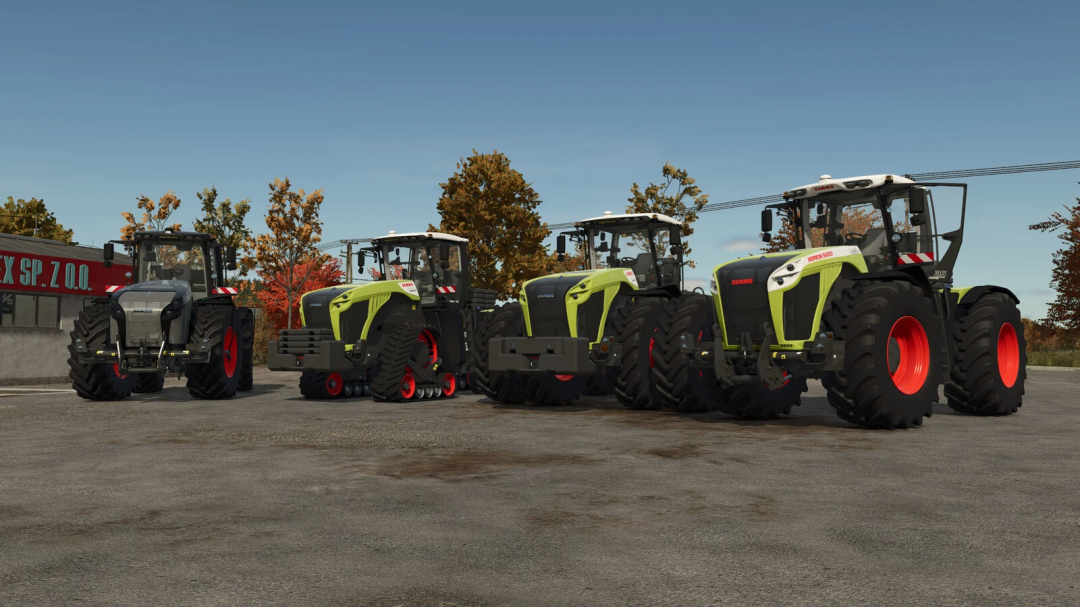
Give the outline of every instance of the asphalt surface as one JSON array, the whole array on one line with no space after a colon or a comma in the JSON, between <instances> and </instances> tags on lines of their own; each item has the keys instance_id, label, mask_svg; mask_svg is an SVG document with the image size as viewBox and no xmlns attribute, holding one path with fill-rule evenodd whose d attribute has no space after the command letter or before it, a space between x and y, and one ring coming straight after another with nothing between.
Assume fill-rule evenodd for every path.
<instances>
[{"instance_id":1,"label":"asphalt surface","mask_svg":"<svg viewBox=\"0 0 1080 607\"><path fill-rule=\"evenodd\" d=\"M1006 419L957 416L942 404L921 429L871 432L837 420L816 385L789 419L747 423L716 414L625 411L609 397L553 408L495 405L476 396L397 405L358 400L304 401L291 374L259 372L255 392L228 402L191 400L181 383L171 378L162 393L115 403L86 403L70 392L0 389L0 605L305 604L330 605L777 605L1080 605L1080 373L1032 370L1022 411Z\"/></svg>"}]
</instances>

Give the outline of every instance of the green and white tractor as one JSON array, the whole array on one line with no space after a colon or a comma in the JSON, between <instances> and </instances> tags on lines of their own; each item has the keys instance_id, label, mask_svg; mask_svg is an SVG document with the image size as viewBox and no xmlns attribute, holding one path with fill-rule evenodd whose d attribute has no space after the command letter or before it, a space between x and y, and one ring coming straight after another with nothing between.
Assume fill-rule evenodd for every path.
<instances>
[{"instance_id":1,"label":"green and white tractor","mask_svg":"<svg viewBox=\"0 0 1080 607\"><path fill-rule=\"evenodd\" d=\"M302 328L281 330L278 340L269 342L268 366L272 371L301 370L300 387L303 396L314 399L372 395L376 400L397 402L411 399L452 397L467 383L470 340L479 317L495 306L495 292L471 287L467 239L435 232L403 234L392 233L372 240L372 247L359 251L359 267L364 267L367 253L372 253L380 267L375 283L335 286L305 293L301 299Z\"/></svg>"},{"instance_id":2,"label":"green and white tractor","mask_svg":"<svg viewBox=\"0 0 1080 607\"><path fill-rule=\"evenodd\" d=\"M651 351L660 311L668 300L682 296L683 270L680 222L662 214L609 214L575 223L576 230L558 236L558 255L565 260L567 236L575 243L575 258L580 258L580 270L546 276L523 282L519 301L499 307L479 325L473 356L477 389L497 402L530 402L543 405L570 403L590 388L609 383L619 401L629 408L644 409L660 405L651 368Z\"/></svg>"},{"instance_id":3,"label":"green and white tractor","mask_svg":"<svg viewBox=\"0 0 1080 607\"><path fill-rule=\"evenodd\" d=\"M768 418L789 411L806 378L820 378L839 417L867 427L887 428L919 426L938 400L941 385L952 409L976 415L1005 415L1015 412L1023 400L1026 359L1024 334L1016 296L1003 286L956 287L952 275L963 239L968 186L956 183L920 183L904 177L884 174L835 180L826 175L819 182L784 192L784 201L762 211L763 238L769 242L774 211L788 219L790 249L738 259L714 267L710 296L690 295L673 302L664 312L654 354L658 388L666 403L684 410L720 409L744 417ZM935 204L934 193L945 199L958 199L959 228L943 232L938 223L949 205Z\"/></svg>"}]
</instances>

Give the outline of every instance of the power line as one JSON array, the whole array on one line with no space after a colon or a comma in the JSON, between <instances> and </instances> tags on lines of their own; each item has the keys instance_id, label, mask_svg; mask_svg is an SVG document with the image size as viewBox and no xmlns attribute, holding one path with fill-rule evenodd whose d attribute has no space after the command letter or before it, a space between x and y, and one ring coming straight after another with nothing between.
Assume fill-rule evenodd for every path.
<instances>
[{"instance_id":1,"label":"power line","mask_svg":"<svg viewBox=\"0 0 1080 607\"><path fill-rule=\"evenodd\" d=\"M1037 172L1057 170L1080 169L1080 160L973 169L909 174L905 176L916 181L928 181ZM777 194L723 202L709 203L697 211L700 213L711 212L783 202L783 197ZM563 223L549 224L548 228L553 231L572 229L576 222L565 222ZM321 251L344 245L344 241L335 241L318 247ZM370 242L371 239L358 239L353 242Z\"/></svg>"}]
</instances>

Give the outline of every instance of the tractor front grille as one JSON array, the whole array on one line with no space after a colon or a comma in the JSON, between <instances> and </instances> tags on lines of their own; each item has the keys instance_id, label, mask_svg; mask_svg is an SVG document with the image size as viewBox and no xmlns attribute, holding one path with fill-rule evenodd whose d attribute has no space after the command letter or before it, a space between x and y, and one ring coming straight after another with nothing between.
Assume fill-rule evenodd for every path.
<instances>
[{"instance_id":1,"label":"tractor front grille","mask_svg":"<svg viewBox=\"0 0 1080 607\"><path fill-rule=\"evenodd\" d=\"M303 310L305 327L331 329L330 308L331 302L341 294L353 288L349 286L324 289L308 293L302 296L301 303Z\"/></svg>"},{"instance_id":2,"label":"tractor front grille","mask_svg":"<svg viewBox=\"0 0 1080 607\"><path fill-rule=\"evenodd\" d=\"M556 276L532 281L524 288L524 295L527 303L532 337L571 337L566 306L566 296L570 289L582 280L582 276Z\"/></svg>"},{"instance_id":3,"label":"tractor front grille","mask_svg":"<svg viewBox=\"0 0 1080 607\"><path fill-rule=\"evenodd\" d=\"M761 345L765 339L764 323L772 321L767 286L768 277L777 268L795 256L762 257L734 262L719 268L716 278L720 296L728 344L739 344L743 333L749 333L754 345Z\"/></svg>"}]
</instances>

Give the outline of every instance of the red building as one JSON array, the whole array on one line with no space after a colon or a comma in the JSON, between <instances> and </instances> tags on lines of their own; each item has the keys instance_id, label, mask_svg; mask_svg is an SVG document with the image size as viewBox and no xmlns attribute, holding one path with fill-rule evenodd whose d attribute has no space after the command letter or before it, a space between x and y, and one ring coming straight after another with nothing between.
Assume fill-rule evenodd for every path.
<instances>
[{"instance_id":1,"label":"red building","mask_svg":"<svg viewBox=\"0 0 1080 607\"><path fill-rule=\"evenodd\" d=\"M104 296L109 285L126 285L128 280L125 274L131 271L131 259L119 254L112 267L105 268L101 249L75 245L29 237L0 234L0 385L40 383L67 381L69 332L85 301L90 298Z\"/></svg>"}]
</instances>

